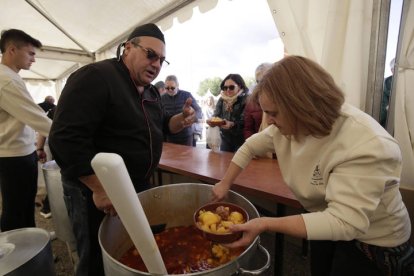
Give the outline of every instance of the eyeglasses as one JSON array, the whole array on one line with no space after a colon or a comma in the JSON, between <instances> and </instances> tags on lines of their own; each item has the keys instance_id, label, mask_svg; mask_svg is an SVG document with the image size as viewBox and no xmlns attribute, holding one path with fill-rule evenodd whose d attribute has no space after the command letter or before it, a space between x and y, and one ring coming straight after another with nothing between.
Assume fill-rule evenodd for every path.
<instances>
[{"instance_id":1,"label":"eyeglasses","mask_svg":"<svg viewBox=\"0 0 414 276\"><path fill-rule=\"evenodd\" d=\"M160 60L160 64L163 65L164 61L167 65L171 64L166 60L165 61L165 57L163 57L159 56L156 52L151 49L146 48L132 41L131 42L135 47L139 47L140 48L144 51L145 51L147 56L146 56L148 60L155 61L156 61Z\"/></svg>"},{"instance_id":2,"label":"eyeglasses","mask_svg":"<svg viewBox=\"0 0 414 276\"><path fill-rule=\"evenodd\" d=\"M175 87L165 87L166 90L174 90L177 88Z\"/></svg>"},{"instance_id":3,"label":"eyeglasses","mask_svg":"<svg viewBox=\"0 0 414 276\"><path fill-rule=\"evenodd\" d=\"M222 89L224 91L230 90L231 91L235 89L237 85L231 85L227 86L223 86Z\"/></svg>"}]
</instances>

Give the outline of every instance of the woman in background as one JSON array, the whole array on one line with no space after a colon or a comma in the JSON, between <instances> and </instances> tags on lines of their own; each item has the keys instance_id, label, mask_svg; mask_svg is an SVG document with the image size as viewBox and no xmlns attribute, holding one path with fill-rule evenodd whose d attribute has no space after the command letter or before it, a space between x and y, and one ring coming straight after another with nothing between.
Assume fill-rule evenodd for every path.
<instances>
[{"instance_id":1,"label":"woman in background","mask_svg":"<svg viewBox=\"0 0 414 276\"><path fill-rule=\"evenodd\" d=\"M221 141L220 150L224 151L235 152L244 142L243 130L244 128L244 110L246 103L248 89L242 77L238 74L230 74L220 83L221 91L221 96L217 103L216 108L214 113L214 117L219 117L225 120L226 124L220 127Z\"/></svg>"},{"instance_id":2,"label":"woman in background","mask_svg":"<svg viewBox=\"0 0 414 276\"><path fill-rule=\"evenodd\" d=\"M249 95L246 105L244 115L244 138L247 139L252 135L260 131L261 123L262 125L263 112L258 102L252 99L251 95ZM256 85L260 82L266 72L272 65L271 63L262 63L256 68L255 73ZM252 90L256 87L255 85Z\"/></svg>"}]
</instances>

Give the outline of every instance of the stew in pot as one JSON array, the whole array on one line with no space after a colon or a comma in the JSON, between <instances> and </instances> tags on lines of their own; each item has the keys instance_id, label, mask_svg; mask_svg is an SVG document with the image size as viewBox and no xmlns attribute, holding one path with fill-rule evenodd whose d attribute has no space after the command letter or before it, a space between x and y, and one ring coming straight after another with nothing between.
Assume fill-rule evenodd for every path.
<instances>
[{"instance_id":1,"label":"stew in pot","mask_svg":"<svg viewBox=\"0 0 414 276\"><path fill-rule=\"evenodd\" d=\"M246 248L229 249L219 244L213 243L207 240L195 226L181 226L169 228L161 233L154 235L167 270L168 274L181 274L198 272L208 270L226 263L233 259L237 258ZM132 246L119 260L121 263L139 271L148 272L137 250Z\"/></svg>"}]
</instances>

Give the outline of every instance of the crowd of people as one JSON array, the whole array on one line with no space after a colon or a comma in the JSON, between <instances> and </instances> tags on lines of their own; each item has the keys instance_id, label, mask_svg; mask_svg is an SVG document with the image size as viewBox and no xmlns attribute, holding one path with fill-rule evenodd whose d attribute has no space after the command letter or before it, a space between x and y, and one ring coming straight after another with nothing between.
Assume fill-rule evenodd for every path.
<instances>
[{"instance_id":1,"label":"crowd of people","mask_svg":"<svg viewBox=\"0 0 414 276\"><path fill-rule=\"evenodd\" d=\"M155 85L151 85L166 62L166 47L164 35L154 23L139 25L117 49L117 57L93 63L80 68L69 77L55 109L53 103L35 104L18 72L22 69L29 69L35 58L36 49L42 46L41 42L22 31L14 29L3 31L0 42L2 57L0 68L0 179L2 199L1 232L24 227L35 227L34 214L38 160L45 160L44 145L47 136L52 155L61 169L64 199L76 239L79 258L75 275L104 275L102 256L98 240L98 229L105 215L116 216L116 210L91 166L91 161L98 152L118 153L123 159L137 193L151 188L150 179L160 160L163 142L167 141L190 146L194 145L195 125L217 116L225 121L220 127L221 150L236 153L222 180L213 186L212 201L223 200L235 179L253 158L275 152L284 180L307 212L302 214L276 218L262 217L231 227L231 231L243 231L242 239L226 246L237 247L249 245L263 230L290 235L311 241L311 275L414 275L414 250L409 242L411 227L409 216L400 194L401 153L397 141L370 116L345 102L344 94L327 71L315 62L300 56L288 56L273 64L260 65L256 72L256 86L249 89L241 76L233 73L226 76L220 85L221 92L217 101L209 96L204 108L200 107L191 93L180 89L177 76L172 75ZM53 122L44 111L53 109ZM35 144L35 132L40 134Z\"/></svg>"}]
</instances>

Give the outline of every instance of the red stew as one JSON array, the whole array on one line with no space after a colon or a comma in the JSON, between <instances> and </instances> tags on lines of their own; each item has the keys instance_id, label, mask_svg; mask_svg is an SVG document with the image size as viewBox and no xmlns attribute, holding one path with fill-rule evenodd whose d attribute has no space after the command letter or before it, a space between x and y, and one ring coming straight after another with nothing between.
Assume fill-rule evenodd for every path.
<instances>
[{"instance_id":1,"label":"red stew","mask_svg":"<svg viewBox=\"0 0 414 276\"><path fill-rule=\"evenodd\" d=\"M157 243L168 273L171 274L181 274L198 272L208 270L228 262L237 257L243 252L245 248L232 249L228 249L213 243L204 238L195 226L182 226L167 229L161 233L155 235L155 239ZM121 263L139 271L148 272L137 250L132 246L119 260Z\"/></svg>"}]
</instances>

